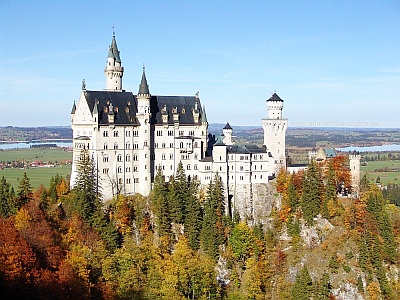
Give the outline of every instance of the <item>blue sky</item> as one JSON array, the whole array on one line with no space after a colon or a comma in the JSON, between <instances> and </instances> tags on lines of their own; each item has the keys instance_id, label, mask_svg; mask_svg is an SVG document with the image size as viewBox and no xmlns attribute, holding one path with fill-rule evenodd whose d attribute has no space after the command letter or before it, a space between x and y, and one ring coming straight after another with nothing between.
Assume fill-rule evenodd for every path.
<instances>
[{"instance_id":1,"label":"blue sky","mask_svg":"<svg viewBox=\"0 0 400 300\"><path fill-rule=\"evenodd\" d=\"M119 50L124 68L123 88L137 93L144 63L151 94L162 95L194 95L198 90L210 123L224 123L228 121L233 125L261 125L261 119L267 116L266 101L274 91L285 101L284 116L289 119L289 126L380 127L400 127L400 1L341 1L164 1L0 1L1 46L0 51L0 98L1 109L0 126L30 126L69 125L73 101L79 98L83 77L89 90L102 90L105 86L104 68L114 25Z\"/></svg>"}]
</instances>

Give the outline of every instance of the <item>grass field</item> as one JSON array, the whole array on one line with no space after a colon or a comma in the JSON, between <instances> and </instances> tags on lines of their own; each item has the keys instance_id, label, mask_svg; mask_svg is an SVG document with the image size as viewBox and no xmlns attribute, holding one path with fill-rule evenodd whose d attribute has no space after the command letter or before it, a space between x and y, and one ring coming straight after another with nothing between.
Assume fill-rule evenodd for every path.
<instances>
[{"instance_id":1,"label":"grass field","mask_svg":"<svg viewBox=\"0 0 400 300\"><path fill-rule=\"evenodd\" d=\"M51 177L59 174L65 178L71 174L71 165L65 165L63 164L56 167L26 169L12 168L0 169L0 178L4 176L8 182L12 184L16 190L18 183L18 179L22 178L25 171L33 188L38 188L42 184L47 188L48 188ZM52 149L45 149L27 148L25 149L16 149L0 151L0 161L23 161L30 162L39 160L48 163L62 162L72 159L72 152L67 152L60 148Z\"/></svg>"},{"instance_id":2,"label":"grass field","mask_svg":"<svg viewBox=\"0 0 400 300\"><path fill-rule=\"evenodd\" d=\"M6 150L0 151L0 161L22 161L24 160L30 162L38 160L45 162L60 162L72 159L72 152L68 152L63 150L62 148L48 149L24 148L26 149L16 149Z\"/></svg>"},{"instance_id":3,"label":"grass field","mask_svg":"<svg viewBox=\"0 0 400 300\"><path fill-rule=\"evenodd\" d=\"M37 188L42 184L47 188L49 187L49 183L52 176L59 174L65 178L71 174L71 165L58 165L60 166L49 168L40 168L26 169L12 168L0 170L0 178L4 176L8 182L14 186L14 189L16 189L18 185L18 179L23 177L24 172L26 172L32 186L32 187Z\"/></svg>"},{"instance_id":4,"label":"grass field","mask_svg":"<svg viewBox=\"0 0 400 300\"><path fill-rule=\"evenodd\" d=\"M400 171L394 172L376 172L375 170L386 167L400 169L400 160L392 160L390 161L373 161L367 162L367 166L361 166L361 175L362 177L365 173L374 183L376 179L379 175L381 182L381 184L386 185L389 183L400 183Z\"/></svg>"}]
</instances>

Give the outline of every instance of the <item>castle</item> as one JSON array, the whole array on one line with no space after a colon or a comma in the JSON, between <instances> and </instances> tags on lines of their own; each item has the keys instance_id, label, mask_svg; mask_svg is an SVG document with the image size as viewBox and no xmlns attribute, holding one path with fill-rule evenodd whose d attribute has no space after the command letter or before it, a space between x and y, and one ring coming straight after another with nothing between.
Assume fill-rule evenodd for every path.
<instances>
[{"instance_id":1,"label":"castle","mask_svg":"<svg viewBox=\"0 0 400 300\"><path fill-rule=\"evenodd\" d=\"M221 135L216 137L208 133L208 123L205 109L200 100L198 93L193 96L163 96L151 95L144 67L137 95L124 91L122 84L124 70L114 33L113 35L105 66L106 86L104 91L89 91L83 81L79 99L73 106L71 113L71 125L73 132L73 161L71 179L71 187L73 187L77 176L77 167L82 149L88 149L97 169L103 199L109 199L120 193L126 195L138 193L146 196L150 193L157 168L161 168L167 182L174 175L178 165L181 161L187 176L198 179L201 184L207 186L217 173L223 181L227 202L227 211L238 210L242 217L255 219L255 208L265 205L267 196L271 194L268 183L269 179L274 178L279 169L286 166L285 149L285 138L288 121L282 117L283 101L275 92L267 101L268 116L261 121L264 132L264 147L252 145L241 146L234 143L232 127L227 123Z\"/></svg>"}]
</instances>

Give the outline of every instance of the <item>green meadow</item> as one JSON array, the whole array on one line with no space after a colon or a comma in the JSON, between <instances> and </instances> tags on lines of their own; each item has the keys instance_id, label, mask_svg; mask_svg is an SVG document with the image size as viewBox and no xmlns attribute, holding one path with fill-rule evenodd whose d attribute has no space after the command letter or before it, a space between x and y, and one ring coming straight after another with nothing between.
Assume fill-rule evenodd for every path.
<instances>
[{"instance_id":1,"label":"green meadow","mask_svg":"<svg viewBox=\"0 0 400 300\"><path fill-rule=\"evenodd\" d=\"M22 178L25 171L33 188L38 188L42 184L48 188L51 177L58 174L66 178L71 174L71 164L57 164L56 167L47 167L23 169L21 168L10 168L0 169L0 178L4 176L8 182L12 184L15 189L18 185L18 179ZM40 161L47 163L61 163L72 159L72 152L67 152L60 148L52 149L47 149L28 148L24 149L0 150L0 162L23 161L27 162Z\"/></svg>"},{"instance_id":2,"label":"green meadow","mask_svg":"<svg viewBox=\"0 0 400 300\"><path fill-rule=\"evenodd\" d=\"M65 151L61 148L48 149L28 148L20 149L0 150L0 162L3 161L9 162L10 161L24 161L30 162L38 160L45 162L52 163L57 162L61 162L72 159L72 152Z\"/></svg>"},{"instance_id":3,"label":"green meadow","mask_svg":"<svg viewBox=\"0 0 400 300\"><path fill-rule=\"evenodd\" d=\"M366 173L370 180L375 182L378 176L380 177L380 181L382 185L386 185L389 183L400 183L400 160L390 160L386 161L369 161L366 166L361 166L361 177ZM379 169L386 168L393 169L397 169L397 171L391 172L387 172Z\"/></svg>"}]
</instances>

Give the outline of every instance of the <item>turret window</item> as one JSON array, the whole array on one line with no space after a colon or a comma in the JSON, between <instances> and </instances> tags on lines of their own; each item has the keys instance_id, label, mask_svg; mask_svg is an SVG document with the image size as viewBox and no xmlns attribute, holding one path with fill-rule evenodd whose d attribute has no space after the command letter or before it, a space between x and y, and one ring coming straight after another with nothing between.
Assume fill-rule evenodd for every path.
<instances>
[{"instance_id":1,"label":"turret window","mask_svg":"<svg viewBox=\"0 0 400 300\"><path fill-rule=\"evenodd\" d=\"M115 136L113 137L118 137L118 131L114 131L113 135Z\"/></svg>"}]
</instances>

